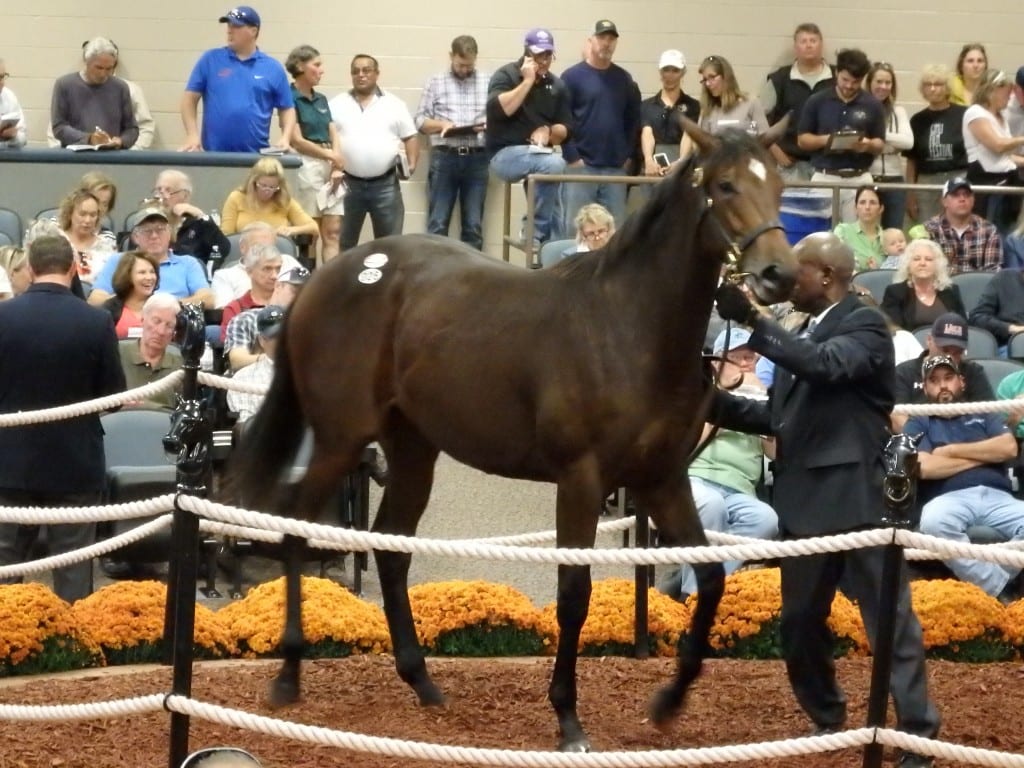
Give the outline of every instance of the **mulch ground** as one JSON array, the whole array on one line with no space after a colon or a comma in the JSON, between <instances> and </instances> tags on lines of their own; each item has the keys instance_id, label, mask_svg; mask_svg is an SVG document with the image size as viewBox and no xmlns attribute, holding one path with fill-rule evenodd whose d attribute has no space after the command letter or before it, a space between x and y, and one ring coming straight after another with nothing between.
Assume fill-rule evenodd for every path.
<instances>
[{"instance_id":1,"label":"mulch ground","mask_svg":"<svg viewBox=\"0 0 1024 768\"><path fill-rule=\"evenodd\" d=\"M522 750L553 750L557 740L554 716L545 696L552 660L429 660L431 672L450 699L444 708L421 708L394 672L392 658L373 656L305 663L301 704L275 713L264 701L277 662L198 663L193 684L193 698L255 713L357 733L444 744ZM683 716L665 733L646 722L646 701L672 672L672 660L582 659L579 666L579 711L596 750L650 750L760 742L808 735L809 725L790 694L782 662L711 660L691 693ZM165 712L119 719L55 724L0 722L0 768L166 768L169 719ZM1024 670L1020 664L975 665L929 662L932 692L944 719L942 739L966 745L1024 754L1024 737L1019 716ZM0 704L64 704L115 699L169 691L171 675L167 668L116 668L48 677L0 681ZM241 746L257 755L267 768L345 768L442 767L441 763L385 757L301 743L192 720L191 749L217 745ZM849 726L860 727L865 719L870 660L854 659L837 663L849 701ZM856 749L804 757L732 764L746 768L828 768L861 766L862 753Z\"/></svg>"}]
</instances>

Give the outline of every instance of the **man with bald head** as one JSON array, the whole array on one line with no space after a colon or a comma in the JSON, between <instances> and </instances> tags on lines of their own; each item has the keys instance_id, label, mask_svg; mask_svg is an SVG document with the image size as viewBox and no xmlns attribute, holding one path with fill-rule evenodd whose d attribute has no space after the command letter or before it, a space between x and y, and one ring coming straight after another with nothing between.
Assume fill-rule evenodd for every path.
<instances>
[{"instance_id":1,"label":"man with bald head","mask_svg":"<svg viewBox=\"0 0 1024 768\"><path fill-rule=\"evenodd\" d=\"M884 516L882 451L889 437L889 415L894 402L894 348L884 317L875 309L864 306L850 290L854 264L853 252L832 233L817 233L802 240L793 248L800 265L791 299L795 309L811 316L805 327L792 333L756 309L738 287L724 284L716 297L721 318L742 323L753 329L748 346L777 363L775 378L766 403L719 393L711 420L728 429L775 436L777 449L773 503L778 515L780 538L795 539L879 527ZM825 624L840 580L845 593L858 603L873 647L878 624L883 554L881 547L782 559L781 564L782 589L781 636L791 687L818 734L843 729L847 704L835 676L832 635ZM912 610L905 570L900 575L891 684L900 729L918 736L935 737L940 717L928 696L921 628ZM930 767L931 759L905 752L898 763L903 768Z\"/></svg>"}]
</instances>

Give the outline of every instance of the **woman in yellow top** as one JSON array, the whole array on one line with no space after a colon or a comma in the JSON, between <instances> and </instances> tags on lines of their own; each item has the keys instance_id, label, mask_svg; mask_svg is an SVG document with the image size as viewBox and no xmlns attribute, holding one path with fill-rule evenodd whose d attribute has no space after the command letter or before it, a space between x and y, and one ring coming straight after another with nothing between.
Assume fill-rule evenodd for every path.
<instances>
[{"instance_id":1,"label":"woman in yellow top","mask_svg":"<svg viewBox=\"0 0 1024 768\"><path fill-rule=\"evenodd\" d=\"M253 165L244 184L229 194L222 208L221 231L227 235L238 233L252 222L264 222L274 227L277 233L286 237L304 234L316 237L318 233L317 224L290 195L283 167L277 159L272 157L262 157Z\"/></svg>"},{"instance_id":2,"label":"woman in yellow top","mask_svg":"<svg viewBox=\"0 0 1024 768\"><path fill-rule=\"evenodd\" d=\"M974 103L974 95L988 66L987 51L982 43L965 43L958 57L956 67L957 74L953 76L950 82L950 102L957 105L970 106Z\"/></svg>"}]
</instances>

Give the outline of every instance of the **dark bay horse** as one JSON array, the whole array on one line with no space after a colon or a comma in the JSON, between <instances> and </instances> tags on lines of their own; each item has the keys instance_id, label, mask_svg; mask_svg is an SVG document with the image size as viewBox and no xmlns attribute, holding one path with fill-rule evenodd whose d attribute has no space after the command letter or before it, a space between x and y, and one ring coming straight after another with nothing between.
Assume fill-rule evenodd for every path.
<instances>
[{"instance_id":1,"label":"dark bay horse","mask_svg":"<svg viewBox=\"0 0 1024 768\"><path fill-rule=\"evenodd\" d=\"M628 220L602 250L569 258L550 270L527 270L490 259L448 238L422 235L387 237L351 250L319 271L292 305L277 352L275 379L238 452L235 479L248 499L275 499L271 512L314 518L342 478L357 467L364 446L377 439L388 459L389 475L373 531L412 536L427 504L439 451L489 473L557 483L557 547L592 548L602 502L612 490L625 485L658 525L660 539L669 546L706 544L685 474L686 461L701 432L712 389L701 362L702 343L722 265L731 258L751 289L765 302L787 296L797 266L777 219L782 182L759 142L737 132L715 139L689 126L702 154L660 182L647 205ZM558 566L557 616L560 632L549 697L557 716L563 750L589 750L589 741L576 712L576 648L592 591L589 566ZM375 555L398 673L425 705L443 704L444 697L429 675L417 639L406 589L410 555L379 551ZM721 564L696 565L699 599L689 640L680 642L677 674L654 698L651 716L660 725L676 715L707 651L707 636L725 583ZM302 639L298 564L304 541L286 539L287 608L283 666L272 687L272 700L279 705L297 699ZM279 481L310 425L315 446L304 480L281 491Z\"/></svg>"}]
</instances>

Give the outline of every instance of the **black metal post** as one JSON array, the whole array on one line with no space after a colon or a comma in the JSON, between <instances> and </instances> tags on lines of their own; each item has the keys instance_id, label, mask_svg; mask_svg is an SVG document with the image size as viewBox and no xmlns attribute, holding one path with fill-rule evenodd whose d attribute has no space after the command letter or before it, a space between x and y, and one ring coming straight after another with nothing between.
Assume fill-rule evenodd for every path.
<instances>
[{"instance_id":1,"label":"black metal post","mask_svg":"<svg viewBox=\"0 0 1024 768\"><path fill-rule=\"evenodd\" d=\"M199 534L198 517L182 508L179 501L181 495L206 496L211 468L212 427L198 393L198 375L201 357L205 344L205 325L201 306L186 305L178 317L176 337L181 349L185 375L180 398L164 441L165 449L177 453L177 498L173 515L172 550L169 565L164 635L165 664L169 653L172 666L172 694L191 697ZM169 768L178 768L189 754L190 717L179 713L171 713Z\"/></svg>"},{"instance_id":2,"label":"black metal post","mask_svg":"<svg viewBox=\"0 0 1024 768\"><path fill-rule=\"evenodd\" d=\"M651 566L644 564L635 565L635 604L634 627L634 654L637 659L649 658L648 593L651 581ZM650 544L650 532L648 516L642 509L636 509L634 513L636 530L635 535L635 547L640 548L648 548Z\"/></svg>"}]
</instances>

